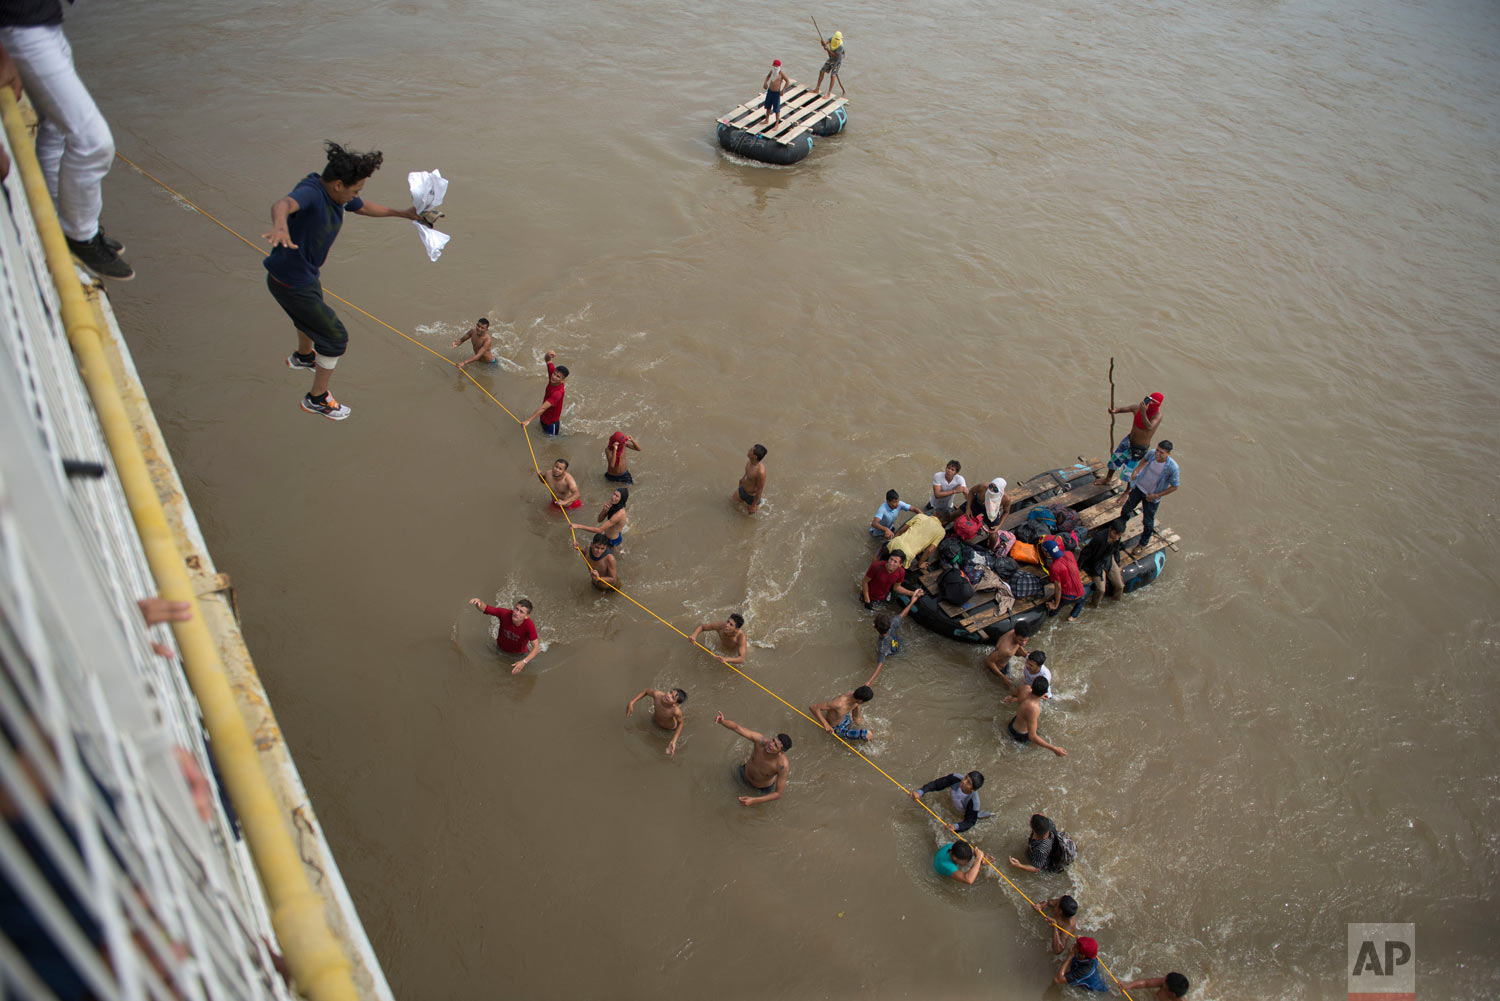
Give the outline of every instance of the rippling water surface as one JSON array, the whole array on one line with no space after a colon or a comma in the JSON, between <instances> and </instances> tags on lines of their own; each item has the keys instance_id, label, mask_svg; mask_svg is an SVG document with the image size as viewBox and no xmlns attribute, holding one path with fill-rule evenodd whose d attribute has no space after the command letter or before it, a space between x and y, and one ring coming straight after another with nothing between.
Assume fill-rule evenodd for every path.
<instances>
[{"instance_id":1,"label":"rippling water surface","mask_svg":"<svg viewBox=\"0 0 1500 1001\"><path fill-rule=\"evenodd\" d=\"M325 284L439 352L481 313L494 319L505 361L478 380L515 410L534 407L546 348L571 367L565 437L538 450L572 459L591 512L605 496L600 449L617 426L640 439L623 580L638 600L680 626L743 609L754 641L749 673L797 706L849 689L868 673L873 632L851 589L871 549L862 525L889 486L915 498L954 455L970 479L1022 478L1109 445L1105 371L1113 355L1121 403L1161 389L1184 483L1160 514L1185 540L1158 585L1040 637L1058 684L1045 726L1069 757L1015 750L977 651L913 629L872 704L872 760L907 784L971 766L985 770L983 847L1016 854L1027 815L1043 809L1077 837L1084 857L1066 878L1019 878L1028 894L1070 891L1121 976L1185 971L1198 998L1343 996L1347 921L1416 921L1423 996L1495 995L1497 525L1500 8L1489 2L864 3L815 13L846 36L850 128L793 169L758 168L718 152L713 119L752 95L773 56L810 82L819 56L802 11L734 3L203 3L169 8L137 1L72 8L68 31L124 153L252 238L265 230L268 205L320 164L323 137L386 151L368 196L402 205L406 170L440 168L451 180L448 254L429 265L407 223L351 219L325 270ZM938 884L927 865L940 833L883 777L622 600L596 596L543 503L522 436L503 413L441 362L345 307L353 345L333 384L355 417L335 426L297 410L305 380L281 364L292 341L249 249L121 164L107 182L107 223L140 273L114 297L218 560L236 579L250 643L372 937L401 997L1044 997L1052 970L1039 921L992 877L970 890ZM772 807L740 809L730 771L745 747L711 722L714 711L795 739L791 793ZM503 670L467 597L533 599L547 652L520 678ZM638 689L681 684L691 693L680 753L622 708ZM736 516L726 503L746 447L770 447L764 516Z\"/></svg>"}]
</instances>

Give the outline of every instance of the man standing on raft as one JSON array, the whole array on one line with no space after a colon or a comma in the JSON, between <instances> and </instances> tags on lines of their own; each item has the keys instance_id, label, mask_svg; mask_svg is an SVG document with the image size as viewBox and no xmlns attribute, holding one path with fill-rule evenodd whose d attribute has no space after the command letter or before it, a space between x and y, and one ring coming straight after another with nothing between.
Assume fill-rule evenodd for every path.
<instances>
[{"instance_id":1,"label":"man standing on raft","mask_svg":"<svg viewBox=\"0 0 1500 1001\"><path fill-rule=\"evenodd\" d=\"M780 103L783 90L791 82L784 72L781 61L776 59L762 84L766 92L764 103L765 113L760 127L764 131L774 110L776 116L775 124L779 129L781 116Z\"/></svg>"},{"instance_id":2,"label":"man standing on raft","mask_svg":"<svg viewBox=\"0 0 1500 1001\"><path fill-rule=\"evenodd\" d=\"M1141 403L1108 409L1110 414L1132 413L1133 418L1130 430L1117 446L1108 461L1105 475L1095 481L1100 484L1108 483L1114 476L1116 470L1127 464L1137 464L1144 458L1161 421L1161 408L1164 402L1164 394L1156 392L1144 398Z\"/></svg>"},{"instance_id":3,"label":"man standing on raft","mask_svg":"<svg viewBox=\"0 0 1500 1001\"><path fill-rule=\"evenodd\" d=\"M823 77L829 75L829 90L827 96L832 96L834 82L838 75L845 53L841 31L835 31L827 41L821 43L828 57L820 70L815 90L822 94Z\"/></svg>"}]
</instances>

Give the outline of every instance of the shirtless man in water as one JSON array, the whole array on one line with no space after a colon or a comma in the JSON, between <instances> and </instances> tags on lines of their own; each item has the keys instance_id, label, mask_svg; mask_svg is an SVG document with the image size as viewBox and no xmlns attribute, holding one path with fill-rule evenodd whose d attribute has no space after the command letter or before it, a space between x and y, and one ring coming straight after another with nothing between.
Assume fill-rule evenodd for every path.
<instances>
[{"instance_id":1,"label":"shirtless man in water","mask_svg":"<svg viewBox=\"0 0 1500 1001\"><path fill-rule=\"evenodd\" d=\"M731 655L720 658L727 664L742 665L746 661L748 646L748 637L743 628L745 618L737 613L731 613L726 621L702 624L696 627L689 638L692 643L697 643L701 634L705 632L717 633L719 650Z\"/></svg>"},{"instance_id":2,"label":"shirtless man in water","mask_svg":"<svg viewBox=\"0 0 1500 1001\"><path fill-rule=\"evenodd\" d=\"M1022 687L1019 692L1019 704L1017 713L1006 726L1011 738L1018 743L1033 743L1048 749L1058 756L1066 756L1066 751L1061 747L1050 743L1039 735L1038 726L1041 706L1050 689L1048 679L1038 676L1029 687ZM1002 703L1016 702L1018 697L1014 695L1003 698Z\"/></svg>"},{"instance_id":3,"label":"shirtless man in water","mask_svg":"<svg viewBox=\"0 0 1500 1001\"><path fill-rule=\"evenodd\" d=\"M548 485L555 498L551 503L553 507L563 510L577 509L583 505L581 494L575 480L568 471L569 465L568 459L557 459L546 473L538 473L539 478Z\"/></svg>"},{"instance_id":4,"label":"shirtless man in water","mask_svg":"<svg viewBox=\"0 0 1500 1001\"><path fill-rule=\"evenodd\" d=\"M762 795L737 797L741 805L748 806L772 801L782 797L789 773L789 763L784 753L793 746L789 735L782 733L771 738L747 729L728 719L721 712L716 714L715 722L731 730L740 736L752 742L753 750L748 760L737 768L738 778Z\"/></svg>"},{"instance_id":5,"label":"shirtless man in water","mask_svg":"<svg viewBox=\"0 0 1500 1001\"><path fill-rule=\"evenodd\" d=\"M754 515L759 507L766 480L766 472L763 461L767 453L766 447L757 443L747 454L747 462L744 474L739 483L734 501L747 505L749 514Z\"/></svg>"},{"instance_id":6,"label":"shirtless man in water","mask_svg":"<svg viewBox=\"0 0 1500 1001\"><path fill-rule=\"evenodd\" d=\"M1010 661L1017 657L1023 657L1027 654L1026 642L1034 634L1035 628L1031 622L1021 622L1000 637L992 651L985 657L984 665L1001 678L1008 678Z\"/></svg>"},{"instance_id":7,"label":"shirtless man in water","mask_svg":"<svg viewBox=\"0 0 1500 1001\"><path fill-rule=\"evenodd\" d=\"M684 721L681 704L686 701L687 693L682 689L678 688L669 692L647 689L642 691L629 702L625 713L627 717L632 715L634 705L643 698L653 698L653 719L658 726L674 733L664 753L670 756L674 755L677 743L683 729Z\"/></svg>"},{"instance_id":8,"label":"shirtless man in water","mask_svg":"<svg viewBox=\"0 0 1500 1001\"><path fill-rule=\"evenodd\" d=\"M865 727L861 712L863 705L873 698L873 690L866 684L825 702L812 704L809 708L810 714L821 723L826 732L848 740L871 740L870 731Z\"/></svg>"},{"instance_id":9,"label":"shirtless man in water","mask_svg":"<svg viewBox=\"0 0 1500 1001\"><path fill-rule=\"evenodd\" d=\"M608 539L601 534L595 534L587 550L582 549L575 540L574 548L586 556L592 584L597 589L603 591L611 590L611 585L618 585L618 580L615 557L611 552Z\"/></svg>"},{"instance_id":10,"label":"shirtless man in water","mask_svg":"<svg viewBox=\"0 0 1500 1001\"><path fill-rule=\"evenodd\" d=\"M472 329L461 337L453 342L452 346L457 347L466 341L470 341L473 349L473 356L457 364L460 369L475 361L487 363L497 363L492 348L492 337L489 331L489 321L485 318L480 318Z\"/></svg>"}]
</instances>

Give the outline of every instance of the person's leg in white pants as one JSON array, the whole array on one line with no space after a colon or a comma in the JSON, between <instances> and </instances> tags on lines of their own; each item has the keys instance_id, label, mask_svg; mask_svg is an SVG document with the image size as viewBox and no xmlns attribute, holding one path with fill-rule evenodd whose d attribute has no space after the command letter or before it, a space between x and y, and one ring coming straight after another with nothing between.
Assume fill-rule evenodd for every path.
<instances>
[{"instance_id":1,"label":"person's leg in white pants","mask_svg":"<svg viewBox=\"0 0 1500 1001\"><path fill-rule=\"evenodd\" d=\"M110 129L74 67L71 48L59 25L0 29L0 42L10 54L41 120L37 138L37 155L58 210L61 227L68 237L79 242L89 241L97 234L102 206L102 182L114 159L114 145Z\"/></svg>"}]
</instances>

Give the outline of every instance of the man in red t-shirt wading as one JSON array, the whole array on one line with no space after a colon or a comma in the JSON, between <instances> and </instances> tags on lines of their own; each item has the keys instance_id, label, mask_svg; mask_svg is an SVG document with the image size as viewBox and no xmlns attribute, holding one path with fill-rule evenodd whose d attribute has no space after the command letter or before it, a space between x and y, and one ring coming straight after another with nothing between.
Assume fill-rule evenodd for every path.
<instances>
[{"instance_id":1,"label":"man in red t-shirt wading","mask_svg":"<svg viewBox=\"0 0 1500 1001\"><path fill-rule=\"evenodd\" d=\"M477 597L468 602L487 615L498 617L499 629L496 639L497 648L503 653L511 655L525 654L513 667L512 674L520 673L539 651L538 634L534 621L530 616L533 607L531 602L524 598L517 601L514 609L490 606Z\"/></svg>"},{"instance_id":2,"label":"man in red t-shirt wading","mask_svg":"<svg viewBox=\"0 0 1500 1001\"><path fill-rule=\"evenodd\" d=\"M902 583L906 574L900 555L891 555L883 559L877 558L868 568L861 584L861 596L865 609L871 609L875 603L887 601L893 590L909 598L913 596L913 591L904 587Z\"/></svg>"},{"instance_id":3,"label":"man in red t-shirt wading","mask_svg":"<svg viewBox=\"0 0 1500 1001\"><path fill-rule=\"evenodd\" d=\"M544 391L543 403L522 423L523 427L540 418L541 427L544 433L550 436L559 436L565 389L564 383L569 374L567 366L554 366L553 361L557 354L556 350L549 350L543 355L548 374L548 384Z\"/></svg>"}]
</instances>

